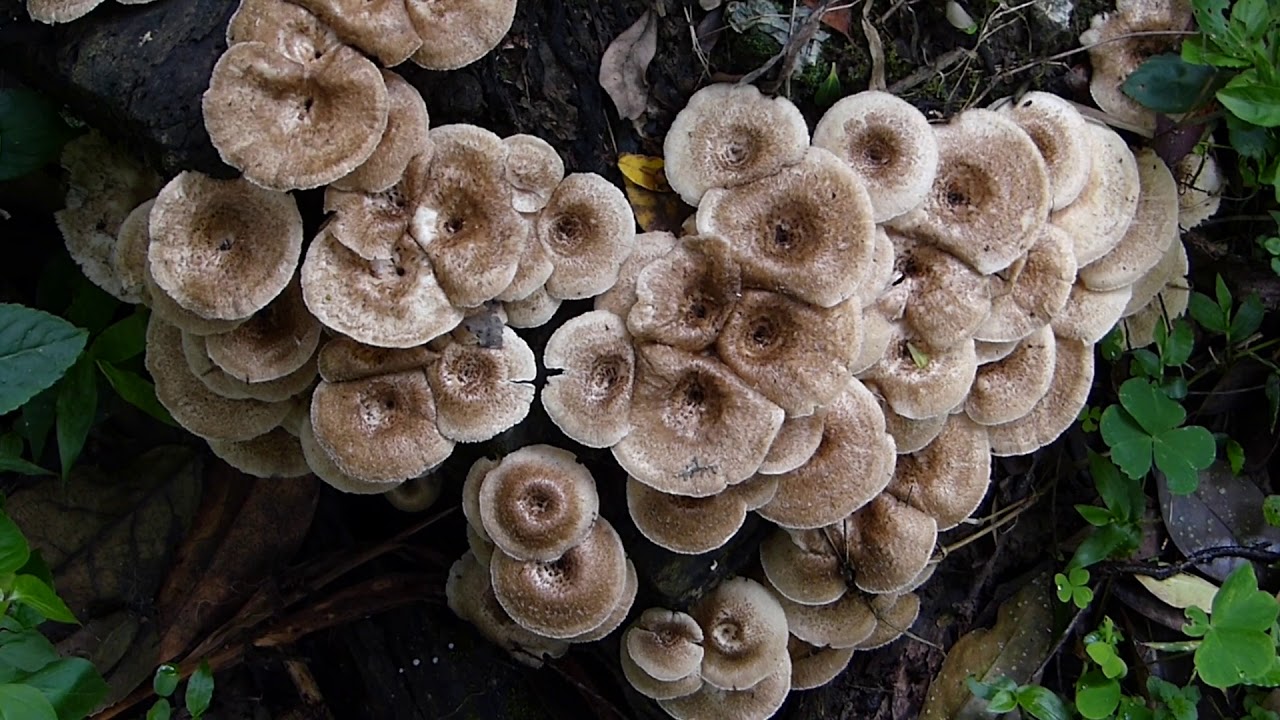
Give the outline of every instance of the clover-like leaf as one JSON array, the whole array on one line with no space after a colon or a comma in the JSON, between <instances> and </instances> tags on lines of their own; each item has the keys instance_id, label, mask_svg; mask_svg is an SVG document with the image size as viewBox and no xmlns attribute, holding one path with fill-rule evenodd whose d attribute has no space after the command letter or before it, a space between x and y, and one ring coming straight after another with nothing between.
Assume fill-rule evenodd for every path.
<instances>
[{"instance_id":1,"label":"clover-like leaf","mask_svg":"<svg viewBox=\"0 0 1280 720\"><path fill-rule=\"evenodd\" d=\"M1170 430L1152 439L1154 461L1157 468L1165 475L1170 492L1177 494L1187 494L1194 491L1198 484L1199 471L1211 465L1216 457L1216 444L1212 435L1207 429L1199 426L1190 426Z\"/></svg>"},{"instance_id":2,"label":"clover-like leaf","mask_svg":"<svg viewBox=\"0 0 1280 720\"><path fill-rule=\"evenodd\" d=\"M1120 402L1138 424L1150 434L1155 435L1178 426L1185 420L1185 411L1180 404L1172 400L1149 381L1134 377L1122 384L1119 391Z\"/></svg>"},{"instance_id":3,"label":"clover-like leaf","mask_svg":"<svg viewBox=\"0 0 1280 720\"><path fill-rule=\"evenodd\" d=\"M1117 405L1112 405L1103 412L1099 425L1103 439L1111 449L1111 459L1129 478L1136 479L1144 477L1152 466L1152 436L1123 408Z\"/></svg>"}]
</instances>

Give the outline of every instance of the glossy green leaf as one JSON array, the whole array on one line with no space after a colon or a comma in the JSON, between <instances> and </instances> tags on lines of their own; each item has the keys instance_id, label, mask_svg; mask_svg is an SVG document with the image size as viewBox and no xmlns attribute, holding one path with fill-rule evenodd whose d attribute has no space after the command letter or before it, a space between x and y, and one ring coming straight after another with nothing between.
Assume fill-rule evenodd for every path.
<instances>
[{"instance_id":1,"label":"glossy green leaf","mask_svg":"<svg viewBox=\"0 0 1280 720\"><path fill-rule=\"evenodd\" d=\"M1231 320L1228 332L1228 337L1231 342L1237 343L1242 342L1259 329L1261 325L1265 311L1260 299L1256 294L1252 294L1241 303Z\"/></svg>"},{"instance_id":2,"label":"glossy green leaf","mask_svg":"<svg viewBox=\"0 0 1280 720\"><path fill-rule=\"evenodd\" d=\"M62 119L54 105L42 96L30 90L11 87L0 89L0 181L13 179L27 174L56 159L62 146L76 134Z\"/></svg>"},{"instance_id":3,"label":"glossy green leaf","mask_svg":"<svg viewBox=\"0 0 1280 720\"><path fill-rule=\"evenodd\" d=\"M832 62L830 70L826 77L818 87L815 92L814 99L815 104L820 108L828 108L841 98L841 83L837 71L836 63Z\"/></svg>"},{"instance_id":4,"label":"glossy green leaf","mask_svg":"<svg viewBox=\"0 0 1280 720\"><path fill-rule=\"evenodd\" d=\"M1211 66L1189 63L1177 54L1169 53L1150 57L1125 80L1121 87L1124 93L1143 106L1160 113L1169 114L1180 114L1188 112L1198 107L1213 96L1214 85L1218 83L1218 71Z\"/></svg>"},{"instance_id":5,"label":"glossy green leaf","mask_svg":"<svg viewBox=\"0 0 1280 720\"><path fill-rule=\"evenodd\" d=\"M1230 112L1244 121L1261 127L1268 128L1280 126L1280 86L1268 83L1259 78L1255 70L1251 69L1243 72L1233 78L1216 93L1217 100Z\"/></svg>"},{"instance_id":6,"label":"glossy green leaf","mask_svg":"<svg viewBox=\"0 0 1280 720\"><path fill-rule=\"evenodd\" d=\"M1206 65L1222 68L1240 68L1247 67L1252 63L1247 59L1239 58L1221 51L1211 42L1205 42L1203 38L1197 37L1189 37L1184 40L1181 50L1181 57L1186 61L1193 64Z\"/></svg>"},{"instance_id":7,"label":"glossy green leaf","mask_svg":"<svg viewBox=\"0 0 1280 720\"><path fill-rule=\"evenodd\" d=\"M27 563L30 556L30 548L20 529L6 513L0 512L0 574L9 573L15 573Z\"/></svg>"},{"instance_id":8,"label":"glossy green leaf","mask_svg":"<svg viewBox=\"0 0 1280 720\"><path fill-rule=\"evenodd\" d=\"M31 457L37 461L42 458L47 440L56 420L56 403L57 387L51 387L34 396L23 405L14 427L26 439L31 451Z\"/></svg>"},{"instance_id":9,"label":"glossy green leaf","mask_svg":"<svg viewBox=\"0 0 1280 720\"><path fill-rule=\"evenodd\" d=\"M1016 696L1013 692L1006 690L998 690L989 701L987 709L991 713L1001 714L1013 711L1017 706L1017 701Z\"/></svg>"},{"instance_id":10,"label":"glossy green leaf","mask_svg":"<svg viewBox=\"0 0 1280 720\"><path fill-rule=\"evenodd\" d=\"M36 671L57 660L59 656L57 651L50 641L34 628L30 628L14 632L6 631L0 633L0 682L10 682Z\"/></svg>"},{"instance_id":11,"label":"glossy green leaf","mask_svg":"<svg viewBox=\"0 0 1280 720\"><path fill-rule=\"evenodd\" d=\"M1208 331L1220 334L1225 334L1228 328L1226 316L1219 306L1205 294L1198 292L1193 292L1189 299L1189 311L1193 319L1200 325Z\"/></svg>"},{"instance_id":12,"label":"glossy green leaf","mask_svg":"<svg viewBox=\"0 0 1280 720\"><path fill-rule=\"evenodd\" d=\"M214 687L214 679L212 671L207 661L202 661L197 669L188 679L185 698L185 706L188 712L197 720L207 711L211 703Z\"/></svg>"},{"instance_id":13,"label":"glossy green leaf","mask_svg":"<svg viewBox=\"0 0 1280 720\"><path fill-rule=\"evenodd\" d=\"M84 348L88 333L51 314L14 304L0 304L0 415L12 411L55 382L69 369Z\"/></svg>"},{"instance_id":14,"label":"glossy green leaf","mask_svg":"<svg viewBox=\"0 0 1280 720\"><path fill-rule=\"evenodd\" d=\"M176 427L177 424L169 413L157 399L154 386L150 381L131 371L121 369L106 361L98 361L97 365L113 389L122 399L163 423Z\"/></svg>"},{"instance_id":15,"label":"glossy green leaf","mask_svg":"<svg viewBox=\"0 0 1280 720\"><path fill-rule=\"evenodd\" d=\"M1111 524L1095 529L1077 548L1068 564L1068 568L1088 567L1104 559L1126 555L1136 549L1140 535L1137 527L1130 524L1121 525Z\"/></svg>"},{"instance_id":16,"label":"glossy green leaf","mask_svg":"<svg viewBox=\"0 0 1280 720\"><path fill-rule=\"evenodd\" d=\"M1078 513L1091 525L1097 527L1101 527L1111 523L1115 520L1112 512L1104 508L1096 506L1079 504L1075 506Z\"/></svg>"},{"instance_id":17,"label":"glossy green leaf","mask_svg":"<svg viewBox=\"0 0 1280 720\"><path fill-rule=\"evenodd\" d=\"M1077 684L1076 699L1076 707L1082 716L1091 720L1100 720L1111 717L1119 704L1121 693L1119 681L1107 678L1099 670L1092 670L1082 674Z\"/></svg>"},{"instance_id":18,"label":"glossy green leaf","mask_svg":"<svg viewBox=\"0 0 1280 720\"><path fill-rule=\"evenodd\" d=\"M33 608L50 620L67 623L77 623L75 616L52 588L43 581L33 575L18 575L15 581L11 598Z\"/></svg>"},{"instance_id":19,"label":"glossy green leaf","mask_svg":"<svg viewBox=\"0 0 1280 720\"><path fill-rule=\"evenodd\" d=\"M6 456L0 456L0 472L11 472L31 476L54 476L55 473L32 463L24 459Z\"/></svg>"},{"instance_id":20,"label":"glossy green leaf","mask_svg":"<svg viewBox=\"0 0 1280 720\"><path fill-rule=\"evenodd\" d=\"M1280 495L1268 495L1264 501L1263 506L1264 517L1267 523L1274 527L1280 527Z\"/></svg>"},{"instance_id":21,"label":"glossy green leaf","mask_svg":"<svg viewBox=\"0 0 1280 720\"><path fill-rule=\"evenodd\" d=\"M39 690L24 684L5 684L0 686L0 720L58 720L58 716L50 702Z\"/></svg>"},{"instance_id":22,"label":"glossy green leaf","mask_svg":"<svg viewBox=\"0 0 1280 720\"><path fill-rule=\"evenodd\" d=\"M1177 367L1185 364L1189 359L1194 347L1194 331L1190 324L1183 318L1173 320L1172 327L1162 353L1162 358L1165 365L1169 367Z\"/></svg>"},{"instance_id":23,"label":"glossy green leaf","mask_svg":"<svg viewBox=\"0 0 1280 720\"><path fill-rule=\"evenodd\" d=\"M1213 602L1212 624L1215 629L1236 629L1262 631L1269 630L1280 612L1280 606L1275 597L1259 589L1252 564L1244 563L1231 574L1218 590Z\"/></svg>"},{"instance_id":24,"label":"glossy green leaf","mask_svg":"<svg viewBox=\"0 0 1280 720\"><path fill-rule=\"evenodd\" d=\"M117 364L141 354L145 348L145 338L148 316L147 312L136 312L106 328L90 345L89 353L94 359Z\"/></svg>"},{"instance_id":25,"label":"glossy green leaf","mask_svg":"<svg viewBox=\"0 0 1280 720\"><path fill-rule=\"evenodd\" d=\"M1134 378L1123 383L1118 391L1121 404L1138 424L1151 435L1157 435L1181 425L1185 418L1185 411L1180 404L1170 399L1148 380Z\"/></svg>"},{"instance_id":26,"label":"glossy green leaf","mask_svg":"<svg viewBox=\"0 0 1280 720\"><path fill-rule=\"evenodd\" d=\"M1150 470L1152 463L1152 436L1123 408L1113 404L1104 411L1099 426L1103 439L1111 449L1111 460L1129 477L1136 480L1144 477Z\"/></svg>"},{"instance_id":27,"label":"glossy green leaf","mask_svg":"<svg viewBox=\"0 0 1280 720\"><path fill-rule=\"evenodd\" d=\"M1244 466L1245 460L1245 455L1244 450L1240 443L1233 439L1228 439L1225 445L1226 454L1231 470L1234 475L1239 475Z\"/></svg>"},{"instance_id":28,"label":"glossy green leaf","mask_svg":"<svg viewBox=\"0 0 1280 720\"><path fill-rule=\"evenodd\" d=\"M1240 684L1266 672L1271 666L1275 658L1275 646L1265 633L1255 631L1228 629L1212 629L1205 636L1195 655L1195 665L1201 680L1211 687L1225 688Z\"/></svg>"},{"instance_id":29,"label":"glossy green leaf","mask_svg":"<svg viewBox=\"0 0 1280 720\"><path fill-rule=\"evenodd\" d=\"M153 679L153 689L158 696L165 697L171 696L176 689L180 679L178 668L171 664L161 664L156 670Z\"/></svg>"},{"instance_id":30,"label":"glossy green leaf","mask_svg":"<svg viewBox=\"0 0 1280 720\"><path fill-rule=\"evenodd\" d=\"M1216 457L1216 443L1211 433L1205 428L1198 426L1189 426L1168 431L1153 439L1152 447L1155 466L1165 475L1169 491L1178 495L1184 495L1194 491L1199 481L1199 471L1211 465Z\"/></svg>"},{"instance_id":31,"label":"glossy green leaf","mask_svg":"<svg viewBox=\"0 0 1280 720\"><path fill-rule=\"evenodd\" d=\"M171 705L167 699L161 697L148 711L145 720L169 720L172 713Z\"/></svg>"},{"instance_id":32,"label":"glossy green leaf","mask_svg":"<svg viewBox=\"0 0 1280 720\"><path fill-rule=\"evenodd\" d=\"M87 357L81 357L60 381L56 407L57 411L56 430L62 476L67 476L82 450L92 426L97 407L97 380L95 368Z\"/></svg>"},{"instance_id":33,"label":"glossy green leaf","mask_svg":"<svg viewBox=\"0 0 1280 720\"><path fill-rule=\"evenodd\" d=\"M1017 699L1019 707L1025 712L1038 720L1070 720L1071 716L1070 712L1064 701L1051 691L1039 685L1030 685L1019 688L1017 692Z\"/></svg>"},{"instance_id":34,"label":"glossy green leaf","mask_svg":"<svg viewBox=\"0 0 1280 720\"><path fill-rule=\"evenodd\" d=\"M80 720L89 716L107 696L108 687L101 675L90 661L83 658L74 657L60 659L42 668L22 681L41 692L53 707L59 720Z\"/></svg>"},{"instance_id":35,"label":"glossy green leaf","mask_svg":"<svg viewBox=\"0 0 1280 720\"><path fill-rule=\"evenodd\" d=\"M1123 477L1113 462L1100 454L1090 451L1088 455L1089 469L1100 497L1106 506L1117 519L1128 520L1134 518L1134 510L1130 502L1132 496L1130 488L1134 481Z\"/></svg>"},{"instance_id":36,"label":"glossy green leaf","mask_svg":"<svg viewBox=\"0 0 1280 720\"><path fill-rule=\"evenodd\" d=\"M1222 275L1219 274L1215 276L1215 295L1216 301L1221 311L1225 314L1229 313L1233 302L1232 295Z\"/></svg>"}]
</instances>

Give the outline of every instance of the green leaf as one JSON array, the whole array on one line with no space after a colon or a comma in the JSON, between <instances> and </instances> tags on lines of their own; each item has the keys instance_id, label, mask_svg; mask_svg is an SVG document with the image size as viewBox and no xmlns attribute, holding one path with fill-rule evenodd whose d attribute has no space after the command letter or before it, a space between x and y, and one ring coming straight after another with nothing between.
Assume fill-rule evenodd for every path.
<instances>
[{"instance_id":1,"label":"green leaf","mask_svg":"<svg viewBox=\"0 0 1280 720\"><path fill-rule=\"evenodd\" d=\"M84 348L87 338L87 332L74 326L62 319L41 311L15 304L0 304L0 415L10 412L58 380L74 362Z\"/></svg>"},{"instance_id":2,"label":"green leaf","mask_svg":"<svg viewBox=\"0 0 1280 720\"><path fill-rule=\"evenodd\" d=\"M1214 688L1225 688L1240 684L1255 676L1265 673L1271 666L1276 656L1275 645L1266 634L1258 631L1211 628L1195 653L1195 667L1202 681Z\"/></svg>"},{"instance_id":3,"label":"green leaf","mask_svg":"<svg viewBox=\"0 0 1280 720\"><path fill-rule=\"evenodd\" d=\"M1194 347L1194 330L1185 319L1179 318L1173 321L1171 330L1162 353L1163 362L1168 367L1177 367L1185 364L1189 359Z\"/></svg>"},{"instance_id":4,"label":"green leaf","mask_svg":"<svg viewBox=\"0 0 1280 720\"><path fill-rule=\"evenodd\" d=\"M1099 495L1106 506L1116 518L1123 520L1134 519L1134 509L1130 503L1131 496L1130 487L1133 482L1122 477L1118 469L1112 461L1097 453L1089 451L1088 456L1089 468Z\"/></svg>"},{"instance_id":5,"label":"green leaf","mask_svg":"<svg viewBox=\"0 0 1280 720\"><path fill-rule=\"evenodd\" d=\"M1260 79L1255 70L1249 69L1237 75L1216 93L1217 100L1230 112L1244 121L1267 128L1280 126L1280 85L1270 84Z\"/></svg>"},{"instance_id":6,"label":"green leaf","mask_svg":"<svg viewBox=\"0 0 1280 720\"><path fill-rule=\"evenodd\" d=\"M1269 413L1269 429L1274 431L1279 420L1280 422L1280 374L1273 373L1268 375L1264 383L1264 393L1268 401Z\"/></svg>"},{"instance_id":7,"label":"green leaf","mask_svg":"<svg viewBox=\"0 0 1280 720\"><path fill-rule=\"evenodd\" d=\"M1232 7L1229 22L1229 28L1245 42L1258 42L1271 23L1272 15L1268 7L1269 0L1237 0Z\"/></svg>"},{"instance_id":8,"label":"green leaf","mask_svg":"<svg viewBox=\"0 0 1280 720\"><path fill-rule=\"evenodd\" d=\"M22 682L41 692L54 708L59 720L80 720L90 715L107 696L108 686L91 661L78 657L61 659L42 668Z\"/></svg>"},{"instance_id":9,"label":"green leaf","mask_svg":"<svg viewBox=\"0 0 1280 720\"><path fill-rule=\"evenodd\" d=\"M109 362L101 360L96 363L113 389L122 399L163 423L176 427L177 424L156 397L154 385L136 373L118 368Z\"/></svg>"},{"instance_id":10,"label":"green leaf","mask_svg":"<svg viewBox=\"0 0 1280 720\"><path fill-rule=\"evenodd\" d=\"M1219 274L1215 276L1215 294L1217 303L1224 316L1230 313L1232 303L1232 295L1222 276Z\"/></svg>"},{"instance_id":11,"label":"green leaf","mask_svg":"<svg viewBox=\"0 0 1280 720\"><path fill-rule=\"evenodd\" d=\"M1263 506L1264 517L1267 523L1274 527L1280 527L1280 495L1268 495L1264 501Z\"/></svg>"},{"instance_id":12,"label":"green leaf","mask_svg":"<svg viewBox=\"0 0 1280 720\"><path fill-rule=\"evenodd\" d=\"M18 88L0 88L0 181L17 178L38 169L57 157L62 146L76 134L61 118L56 107L40 95L30 90Z\"/></svg>"},{"instance_id":13,"label":"green leaf","mask_svg":"<svg viewBox=\"0 0 1280 720\"><path fill-rule=\"evenodd\" d=\"M1121 87L1123 92L1141 105L1159 113L1170 114L1180 114L1188 112L1201 105L1212 96L1215 85L1220 84L1218 71L1210 66L1189 63L1177 54L1170 53L1150 57L1125 80Z\"/></svg>"},{"instance_id":14,"label":"green leaf","mask_svg":"<svg viewBox=\"0 0 1280 720\"><path fill-rule=\"evenodd\" d=\"M829 73L815 91L814 100L815 104L820 108L827 108L834 104L841 96L841 85L836 68L836 63L832 62Z\"/></svg>"},{"instance_id":15,"label":"green leaf","mask_svg":"<svg viewBox=\"0 0 1280 720\"><path fill-rule=\"evenodd\" d=\"M1220 334L1226 334L1228 325L1224 311L1208 296L1199 292L1193 292L1189 299L1189 312L1195 321L1208 331Z\"/></svg>"},{"instance_id":16,"label":"green leaf","mask_svg":"<svg viewBox=\"0 0 1280 720\"><path fill-rule=\"evenodd\" d=\"M66 478L80 454L92 426L97 406L97 388L95 368L87 357L81 357L59 383L59 391L57 399L57 419L56 428L62 476Z\"/></svg>"},{"instance_id":17,"label":"green leaf","mask_svg":"<svg viewBox=\"0 0 1280 720\"><path fill-rule=\"evenodd\" d=\"M1119 398L1122 406L1147 433L1154 436L1179 426L1185 419L1185 411L1180 404L1170 399L1152 383L1144 379L1134 378L1123 383L1119 390Z\"/></svg>"},{"instance_id":18,"label":"green leaf","mask_svg":"<svg viewBox=\"0 0 1280 720\"><path fill-rule=\"evenodd\" d=\"M1199 481L1199 471L1211 465L1216 457L1216 444L1212 435L1207 429L1199 426L1189 426L1168 431L1153 439L1153 454L1156 467L1165 475L1169 492L1179 495L1189 494L1195 490Z\"/></svg>"},{"instance_id":19,"label":"green leaf","mask_svg":"<svg viewBox=\"0 0 1280 720\"><path fill-rule=\"evenodd\" d=\"M0 512L0 574L16 572L26 564L30 556L30 548L21 531L6 513Z\"/></svg>"},{"instance_id":20,"label":"green leaf","mask_svg":"<svg viewBox=\"0 0 1280 720\"><path fill-rule=\"evenodd\" d=\"M1245 562L1233 571L1223 583L1214 598L1211 618L1213 629L1237 629L1264 632L1270 629L1280 613L1280 606L1273 595L1259 590L1252 564Z\"/></svg>"},{"instance_id":21,"label":"green leaf","mask_svg":"<svg viewBox=\"0 0 1280 720\"><path fill-rule=\"evenodd\" d=\"M994 685L983 682L971 675L965 678L965 682L970 692L976 697L988 701L994 697L998 690Z\"/></svg>"},{"instance_id":22,"label":"green leaf","mask_svg":"<svg viewBox=\"0 0 1280 720\"><path fill-rule=\"evenodd\" d=\"M145 720L169 720L171 716L172 710L170 703L167 699L161 697L148 711Z\"/></svg>"},{"instance_id":23,"label":"green leaf","mask_svg":"<svg viewBox=\"0 0 1280 720\"><path fill-rule=\"evenodd\" d=\"M1111 459L1126 475L1136 480L1144 477L1152 466L1152 436L1140 426L1126 410L1114 404L1104 411L1099 425L1103 439L1111 449Z\"/></svg>"},{"instance_id":24,"label":"green leaf","mask_svg":"<svg viewBox=\"0 0 1280 720\"><path fill-rule=\"evenodd\" d=\"M15 632L7 631L0 632L0 682L10 682L34 672L59 659L58 652L51 642L38 631L32 628Z\"/></svg>"},{"instance_id":25,"label":"green leaf","mask_svg":"<svg viewBox=\"0 0 1280 720\"><path fill-rule=\"evenodd\" d=\"M1092 670L1083 674L1077 683L1076 706L1082 716L1091 720L1098 720L1111 717L1119 703L1121 694L1120 686L1118 680L1106 678L1099 670Z\"/></svg>"},{"instance_id":26,"label":"green leaf","mask_svg":"<svg viewBox=\"0 0 1280 720\"><path fill-rule=\"evenodd\" d=\"M1071 714L1065 703L1053 692L1039 685L1030 685L1020 688L1017 692L1017 698L1019 707L1038 720L1070 720Z\"/></svg>"},{"instance_id":27,"label":"green leaf","mask_svg":"<svg viewBox=\"0 0 1280 720\"><path fill-rule=\"evenodd\" d=\"M211 703L214 687L214 680L212 671L207 661L202 661L197 669L188 679L185 698L185 706L188 712L197 720L207 711Z\"/></svg>"},{"instance_id":28,"label":"green leaf","mask_svg":"<svg viewBox=\"0 0 1280 720\"><path fill-rule=\"evenodd\" d=\"M1185 609L1184 614L1188 619L1188 623L1182 627L1182 631L1187 635L1191 637L1203 637L1210 629L1210 619L1208 614L1201 608L1193 605Z\"/></svg>"},{"instance_id":29,"label":"green leaf","mask_svg":"<svg viewBox=\"0 0 1280 720\"><path fill-rule=\"evenodd\" d=\"M95 359L117 364L141 354L145 348L145 335L149 315L143 311L138 311L106 328L90 345L89 354Z\"/></svg>"},{"instance_id":30,"label":"green leaf","mask_svg":"<svg viewBox=\"0 0 1280 720\"><path fill-rule=\"evenodd\" d=\"M1129 524L1122 525L1111 524L1097 529L1079 545L1068 564L1068 568L1085 568L1107 558L1125 555L1136 549L1140 537L1137 526Z\"/></svg>"},{"instance_id":31,"label":"green leaf","mask_svg":"<svg viewBox=\"0 0 1280 720\"><path fill-rule=\"evenodd\" d=\"M65 623L78 623L74 615L51 587L33 575L18 575L15 581L11 599L27 605L33 608L49 619Z\"/></svg>"},{"instance_id":32,"label":"green leaf","mask_svg":"<svg viewBox=\"0 0 1280 720\"><path fill-rule=\"evenodd\" d=\"M1240 68L1247 67L1251 64L1249 60L1235 57L1220 51L1212 42L1206 43L1204 39L1199 37L1189 37L1184 40L1181 50L1181 57L1186 61L1193 64L1208 65L1223 68Z\"/></svg>"},{"instance_id":33,"label":"green leaf","mask_svg":"<svg viewBox=\"0 0 1280 720\"><path fill-rule=\"evenodd\" d=\"M920 369L924 369L928 367L931 359L929 355L924 351L917 347L909 341L906 345L909 353L916 367Z\"/></svg>"},{"instance_id":34,"label":"green leaf","mask_svg":"<svg viewBox=\"0 0 1280 720\"><path fill-rule=\"evenodd\" d=\"M1157 354L1145 348L1134 350L1133 357L1138 371L1141 376L1152 378L1159 378L1163 373L1163 364ZM1158 322L1156 326L1161 328L1162 324Z\"/></svg>"},{"instance_id":35,"label":"green leaf","mask_svg":"<svg viewBox=\"0 0 1280 720\"><path fill-rule=\"evenodd\" d=\"M1113 679L1121 678L1127 674L1127 666L1124 662L1116 653L1115 649L1110 645L1103 642L1097 642L1086 645L1086 653L1099 667L1106 678Z\"/></svg>"},{"instance_id":36,"label":"green leaf","mask_svg":"<svg viewBox=\"0 0 1280 720\"><path fill-rule=\"evenodd\" d=\"M58 716L49 701L38 689L22 684L5 684L0 686L0 720L58 720Z\"/></svg>"},{"instance_id":37,"label":"green leaf","mask_svg":"<svg viewBox=\"0 0 1280 720\"><path fill-rule=\"evenodd\" d=\"M988 712L1000 714L1010 712L1017 708L1017 701L1016 696L1013 692L1006 690L1001 690L996 692L989 702L987 708Z\"/></svg>"},{"instance_id":38,"label":"green leaf","mask_svg":"<svg viewBox=\"0 0 1280 720\"><path fill-rule=\"evenodd\" d=\"M1101 527L1110 524L1116 520L1111 511L1098 506L1078 504L1074 507L1082 517L1091 525L1097 527Z\"/></svg>"},{"instance_id":39,"label":"green leaf","mask_svg":"<svg viewBox=\"0 0 1280 720\"><path fill-rule=\"evenodd\" d=\"M1256 293L1246 298L1240 305L1231 321L1228 331L1228 339L1234 343L1242 342L1258 330L1261 325L1265 311L1260 300Z\"/></svg>"},{"instance_id":40,"label":"green leaf","mask_svg":"<svg viewBox=\"0 0 1280 720\"><path fill-rule=\"evenodd\" d=\"M1225 449L1229 464L1233 475L1239 475L1243 468L1245 460L1245 455L1244 450L1238 441L1229 438L1225 445Z\"/></svg>"},{"instance_id":41,"label":"green leaf","mask_svg":"<svg viewBox=\"0 0 1280 720\"><path fill-rule=\"evenodd\" d=\"M51 569L37 548L31 551L28 561L16 572L20 575L30 575L35 577L48 585L52 586L54 582Z\"/></svg>"},{"instance_id":42,"label":"green leaf","mask_svg":"<svg viewBox=\"0 0 1280 720\"><path fill-rule=\"evenodd\" d=\"M11 472L31 476L55 476L53 472L20 458L4 456L0 458L0 472Z\"/></svg>"},{"instance_id":43,"label":"green leaf","mask_svg":"<svg viewBox=\"0 0 1280 720\"><path fill-rule=\"evenodd\" d=\"M163 697L170 697L176 689L180 679L178 668L171 664L163 664L157 667L153 680L153 688L157 695Z\"/></svg>"},{"instance_id":44,"label":"green leaf","mask_svg":"<svg viewBox=\"0 0 1280 720\"><path fill-rule=\"evenodd\" d=\"M21 413L14 426L26 439L31 451L31 457L38 462L42 457L47 439L54 426L56 415L56 387L51 387L34 396L22 406Z\"/></svg>"}]
</instances>

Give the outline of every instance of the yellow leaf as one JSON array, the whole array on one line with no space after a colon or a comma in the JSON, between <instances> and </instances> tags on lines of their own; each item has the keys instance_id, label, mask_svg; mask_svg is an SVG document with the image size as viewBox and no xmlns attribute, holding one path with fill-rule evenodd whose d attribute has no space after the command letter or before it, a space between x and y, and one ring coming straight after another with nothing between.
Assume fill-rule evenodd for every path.
<instances>
[{"instance_id":1,"label":"yellow leaf","mask_svg":"<svg viewBox=\"0 0 1280 720\"><path fill-rule=\"evenodd\" d=\"M1162 580L1142 575L1135 575L1136 579L1149 591L1164 603L1176 608L1184 609L1193 605L1201 608L1207 613L1211 612L1213 600L1218 589L1216 585L1200 577L1184 573Z\"/></svg>"},{"instance_id":2,"label":"yellow leaf","mask_svg":"<svg viewBox=\"0 0 1280 720\"><path fill-rule=\"evenodd\" d=\"M665 178L663 158L629 153L623 153L619 155L618 166L623 175L633 183L647 190L655 192L672 192Z\"/></svg>"},{"instance_id":3,"label":"yellow leaf","mask_svg":"<svg viewBox=\"0 0 1280 720\"><path fill-rule=\"evenodd\" d=\"M682 223L694 212L693 208L683 203L675 193L654 192L643 187L624 176L624 184L626 195L635 215L638 224L644 232L665 231L681 234Z\"/></svg>"}]
</instances>

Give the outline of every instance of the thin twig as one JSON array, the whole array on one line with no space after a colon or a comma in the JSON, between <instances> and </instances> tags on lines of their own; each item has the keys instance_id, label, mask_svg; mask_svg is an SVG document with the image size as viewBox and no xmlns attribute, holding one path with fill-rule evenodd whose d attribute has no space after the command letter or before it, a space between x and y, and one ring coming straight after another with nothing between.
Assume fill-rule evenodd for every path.
<instances>
[{"instance_id":1,"label":"thin twig","mask_svg":"<svg viewBox=\"0 0 1280 720\"><path fill-rule=\"evenodd\" d=\"M1149 561L1112 561L1100 563L1094 566L1098 575L1138 574L1159 579L1167 579L1200 565L1222 558L1241 558L1256 562L1273 563L1280 561L1280 551L1269 550L1267 543L1258 543L1253 545L1243 546L1222 546L1203 549L1192 554L1185 559L1174 563L1166 564Z\"/></svg>"}]
</instances>

